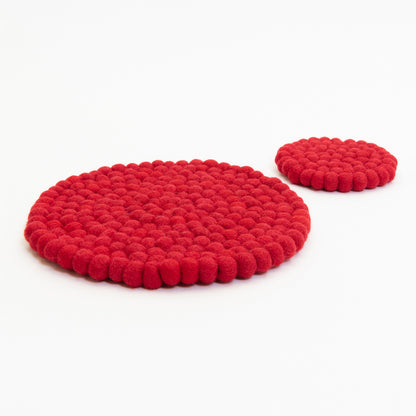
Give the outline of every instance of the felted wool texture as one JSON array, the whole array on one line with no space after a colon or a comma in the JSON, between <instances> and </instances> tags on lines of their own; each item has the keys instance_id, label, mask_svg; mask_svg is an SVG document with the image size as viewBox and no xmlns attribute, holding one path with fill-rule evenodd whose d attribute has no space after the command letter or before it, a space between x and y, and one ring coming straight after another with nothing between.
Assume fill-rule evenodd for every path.
<instances>
[{"instance_id":1,"label":"felted wool texture","mask_svg":"<svg viewBox=\"0 0 416 416\"><path fill-rule=\"evenodd\" d=\"M63 267L96 280L110 279L133 287L158 288L162 286L189 285L197 283L228 282L237 277L248 278L257 273L263 273L294 255L304 244L310 229L310 219L308 208L299 196L277 178L269 178L249 167L240 167L214 161L193 160L189 163L185 161L173 162L158 161L106 167L61 181L43 193L31 209L24 234L31 247L43 257Z\"/></svg>"},{"instance_id":2,"label":"felted wool texture","mask_svg":"<svg viewBox=\"0 0 416 416\"><path fill-rule=\"evenodd\" d=\"M386 150L372 143L350 140L342 141L337 138L330 139L326 137L304 139L284 145L278 150L275 161L280 172L287 176L292 183L309 187L319 190L347 192L352 191L362 191L366 189L372 189L378 186L382 186L394 179L397 166L397 159Z\"/></svg>"}]
</instances>

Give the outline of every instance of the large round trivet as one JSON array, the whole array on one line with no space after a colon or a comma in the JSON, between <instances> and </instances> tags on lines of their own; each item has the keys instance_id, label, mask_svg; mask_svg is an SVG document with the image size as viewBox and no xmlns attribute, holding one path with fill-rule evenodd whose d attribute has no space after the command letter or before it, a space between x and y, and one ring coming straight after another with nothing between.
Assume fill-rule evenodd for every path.
<instances>
[{"instance_id":1,"label":"large round trivet","mask_svg":"<svg viewBox=\"0 0 416 416\"><path fill-rule=\"evenodd\" d=\"M247 278L256 273L262 273L291 257L302 248L310 229L310 219L307 207L299 196L277 178L268 178L249 167L240 167L209 160L205 161L195 160L189 163L182 161L176 163L159 161L100 168L96 171L70 177L45 191L31 209L24 235L32 247L44 258L97 280L110 279L134 287L141 286L152 289L165 285L223 282L231 281L236 277Z\"/></svg>"},{"instance_id":2,"label":"large round trivet","mask_svg":"<svg viewBox=\"0 0 416 416\"><path fill-rule=\"evenodd\" d=\"M382 186L394 179L397 165L397 159L384 149L372 143L350 140L342 141L337 138L331 139L325 137L304 139L283 146L278 150L275 160L280 172L287 176L292 183L299 184L319 190L324 189L328 191L334 191L347 192L352 190L357 191L374 188L378 186Z\"/></svg>"}]
</instances>

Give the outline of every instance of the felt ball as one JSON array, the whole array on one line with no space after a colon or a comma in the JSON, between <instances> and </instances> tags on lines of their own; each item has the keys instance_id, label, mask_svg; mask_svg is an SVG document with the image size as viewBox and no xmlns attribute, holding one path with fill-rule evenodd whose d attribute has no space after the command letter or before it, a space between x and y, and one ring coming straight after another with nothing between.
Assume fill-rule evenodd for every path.
<instances>
[{"instance_id":1,"label":"felt ball","mask_svg":"<svg viewBox=\"0 0 416 416\"><path fill-rule=\"evenodd\" d=\"M311 179L311 185L314 189L319 190L323 189L324 185L324 177L325 175L323 171L315 171Z\"/></svg>"},{"instance_id":2,"label":"felt ball","mask_svg":"<svg viewBox=\"0 0 416 416\"><path fill-rule=\"evenodd\" d=\"M28 219L31 219L27 224L25 228L24 234L26 239L29 241L29 239L32 233L37 230L42 229L47 229L47 227L44 222L39 221L35 219L33 214L36 212L36 207L33 207L30 214ZM44 213L43 209L39 211L45 214L42 215L46 215L48 212Z\"/></svg>"},{"instance_id":3,"label":"felt ball","mask_svg":"<svg viewBox=\"0 0 416 416\"><path fill-rule=\"evenodd\" d=\"M365 189L368 181L366 175L362 172L355 172L353 175L353 190L356 191L361 191Z\"/></svg>"},{"instance_id":4,"label":"felt ball","mask_svg":"<svg viewBox=\"0 0 416 416\"><path fill-rule=\"evenodd\" d=\"M334 191L338 189L338 174L332 171L328 171L330 172L326 172L324 176L324 189L326 189L328 191Z\"/></svg>"},{"instance_id":5,"label":"felt ball","mask_svg":"<svg viewBox=\"0 0 416 416\"><path fill-rule=\"evenodd\" d=\"M305 241L304 235L299 231L295 229L292 229L288 231L288 235L294 242L296 247L296 251L298 251L302 248Z\"/></svg>"},{"instance_id":6,"label":"felt ball","mask_svg":"<svg viewBox=\"0 0 416 416\"><path fill-rule=\"evenodd\" d=\"M107 255L101 254L93 256L89 264L88 271L89 276L96 280L105 280L108 276L108 270L110 259Z\"/></svg>"},{"instance_id":7,"label":"felt ball","mask_svg":"<svg viewBox=\"0 0 416 416\"><path fill-rule=\"evenodd\" d=\"M201 258L199 261L199 281L204 284L209 284L215 281L216 278L218 274L218 264L212 257L206 256Z\"/></svg>"},{"instance_id":8,"label":"felt ball","mask_svg":"<svg viewBox=\"0 0 416 416\"><path fill-rule=\"evenodd\" d=\"M123 281L127 286L134 287L140 287L142 284L144 264L139 261L130 261L125 267L123 273Z\"/></svg>"},{"instance_id":9,"label":"felt ball","mask_svg":"<svg viewBox=\"0 0 416 416\"><path fill-rule=\"evenodd\" d=\"M237 274L237 263L233 257L229 256L220 256L218 259L218 264L219 270L218 274L217 279L220 282L229 282L233 280L236 276Z\"/></svg>"},{"instance_id":10,"label":"felt ball","mask_svg":"<svg viewBox=\"0 0 416 416\"><path fill-rule=\"evenodd\" d=\"M194 258L188 257L187 258L183 258L181 264L181 282L186 285L191 285L197 282L199 277L199 272L198 263Z\"/></svg>"},{"instance_id":11,"label":"felt ball","mask_svg":"<svg viewBox=\"0 0 416 416\"><path fill-rule=\"evenodd\" d=\"M296 252L296 245L293 239L289 236L280 235L278 239L279 244L281 245L286 259L291 258Z\"/></svg>"},{"instance_id":12,"label":"felt ball","mask_svg":"<svg viewBox=\"0 0 416 416\"><path fill-rule=\"evenodd\" d=\"M77 251L74 255L73 259L72 260L72 264L73 270L77 272L79 274L84 275L88 274L89 264L94 255L92 251L88 249L84 248L82 248Z\"/></svg>"},{"instance_id":13,"label":"felt ball","mask_svg":"<svg viewBox=\"0 0 416 416\"><path fill-rule=\"evenodd\" d=\"M372 169L368 169L366 172L367 180L367 187L368 189L372 189L380 185L380 181L379 177L376 171Z\"/></svg>"},{"instance_id":14,"label":"felt ball","mask_svg":"<svg viewBox=\"0 0 416 416\"><path fill-rule=\"evenodd\" d=\"M60 239L55 239L51 240L45 245L43 255L44 253L45 258L51 261L56 263L57 261L57 256L59 251L66 243L64 239L58 238Z\"/></svg>"},{"instance_id":15,"label":"felt ball","mask_svg":"<svg viewBox=\"0 0 416 416\"><path fill-rule=\"evenodd\" d=\"M110 262L108 275L111 280L115 282L121 282L123 279L123 275L124 269L130 261L125 257L113 257Z\"/></svg>"},{"instance_id":16,"label":"felt ball","mask_svg":"<svg viewBox=\"0 0 416 416\"><path fill-rule=\"evenodd\" d=\"M238 277L243 278L248 278L252 276L256 272L257 268L256 258L254 257L252 253L248 252L240 252L234 257L237 262L237 273Z\"/></svg>"},{"instance_id":17,"label":"felt ball","mask_svg":"<svg viewBox=\"0 0 416 416\"><path fill-rule=\"evenodd\" d=\"M383 166L378 166L377 168L376 166L376 171L379 177L379 186L382 186L386 184L389 180L389 174L387 169Z\"/></svg>"},{"instance_id":18,"label":"felt ball","mask_svg":"<svg viewBox=\"0 0 416 416\"><path fill-rule=\"evenodd\" d=\"M73 269L72 261L75 254L78 250L77 246L72 244L68 244L68 245L63 246L59 251L57 255L57 263L62 267L66 269L71 270Z\"/></svg>"},{"instance_id":19,"label":"felt ball","mask_svg":"<svg viewBox=\"0 0 416 416\"><path fill-rule=\"evenodd\" d=\"M256 260L257 266L257 272L259 273L263 273L270 269L272 265L272 260L269 252L264 248L255 248L251 251Z\"/></svg>"},{"instance_id":20,"label":"felt ball","mask_svg":"<svg viewBox=\"0 0 416 416\"><path fill-rule=\"evenodd\" d=\"M44 229L37 229L31 233L29 238L28 240L30 245L32 249L36 250L37 248L38 242L41 237L47 233L48 233L48 230Z\"/></svg>"},{"instance_id":21,"label":"felt ball","mask_svg":"<svg viewBox=\"0 0 416 416\"><path fill-rule=\"evenodd\" d=\"M144 264L143 277L143 286L146 288L151 289L155 289L159 288L162 284L162 280L159 273L157 264L153 262L148 262Z\"/></svg>"},{"instance_id":22,"label":"felt ball","mask_svg":"<svg viewBox=\"0 0 416 416\"><path fill-rule=\"evenodd\" d=\"M346 172L342 171L338 176L338 190L341 192L348 192L352 190L353 186L353 174L350 172Z\"/></svg>"},{"instance_id":23,"label":"felt ball","mask_svg":"<svg viewBox=\"0 0 416 416\"><path fill-rule=\"evenodd\" d=\"M179 262L173 259L167 259L161 262L159 272L163 283L169 286L173 286L177 285L180 281L181 277L181 271Z\"/></svg>"},{"instance_id":24,"label":"felt ball","mask_svg":"<svg viewBox=\"0 0 416 416\"><path fill-rule=\"evenodd\" d=\"M302 185L307 187L311 186L311 181L314 174L314 170L312 169L305 169L303 170L302 170L299 176L299 180Z\"/></svg>"},{"instance_id":25,"label":"felt ball","mask_svg":"<svg viewBox=\"0 0 416 416\"><path fill-rule=\"evenodd\" d=\"M272 262L272 266L277 266L281 264L285 259L285 255L282 246L278 243L270 243L265 246L265 248L269 251Z\"/></svg>"},{"instance_id":26,"label":"felt ball","mask_svg":"<svg viewBox=\"0 0 416 416\"><path fill-rule=\"evenodd\" d=\"M44 249L46 245L47 244L51 241L55 239L56 239L56 235L54 233L50 232L46 232L42 236L41 235L37 241L36 250L39 254L41 257L45 257L44 254Z\"/></svg>"}]
</instances>

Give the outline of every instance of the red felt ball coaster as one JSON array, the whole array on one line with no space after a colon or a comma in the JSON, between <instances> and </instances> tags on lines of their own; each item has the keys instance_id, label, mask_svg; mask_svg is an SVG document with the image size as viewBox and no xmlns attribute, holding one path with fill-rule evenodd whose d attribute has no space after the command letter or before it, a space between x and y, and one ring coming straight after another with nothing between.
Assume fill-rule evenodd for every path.
<instances>
[{"instance_id":1,"label":"red felt ball coaster","mask_svg":"<svg viewBox=\"0 0 416 416\"><path fill-rule=\"evenodd\" d=\"M372 143L350 140L342 141L337 138L331 139L324 137L318 138L303 139L283 146L278 150L275 161L280 172L287 176L292 183L314 188L318 190L323 189L329 191L337 190L341 192L360 191L384 185L394 179L397 166L397 159L383 148Z\"/></svg>"},{"instance_id":2,"label":"red felt ball coaster","mask_svg":"<svg viewBox=\"0 0 416 416\"><path fill-rule=\"evenodd\" d=\"M288 186L276 178L268 178L249 167L239 167L213 161L195 160L189 163L184 161L175 163L158 161L101 168L92 172L70 177L45 191L31 209L24 234L31 247L44 257L64 268L100 281L107 279L134 287L158 288L162 286L189 285L197 283L228 282L237 277L248 278L257 273L263 273L291 257L302 248L310 229L310 219L307 206Z\"/></svg>"}]
</instances>

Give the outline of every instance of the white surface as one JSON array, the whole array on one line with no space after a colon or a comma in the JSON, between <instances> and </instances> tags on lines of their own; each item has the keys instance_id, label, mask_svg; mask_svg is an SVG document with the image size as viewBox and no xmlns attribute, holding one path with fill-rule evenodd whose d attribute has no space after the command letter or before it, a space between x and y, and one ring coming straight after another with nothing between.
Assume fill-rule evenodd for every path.
<instances>
[{"instance_id":1,"label":"white surface","mask_svg":"<svg viewBox=\"0 0 416 416\"><path fill-rule=\"evenodd\" d=\"M4 0L0 4L0 116L2 199L1 203L0 376L0 414L5 415L332 415L416 415L416 372L414 239L415 141L415 2L359 1L208 1L26 1ZM130 290L110 283L92 283L50 266L32 253L22 235L28 211L41 192L65 177L114 163L201 158L252 166L270 176L277 175L273 157L280 145L303 137L322 136L371 140L386 148L400 160L396 180L383 188L361 193L329 194L292 186L310 207L313 227L304 249L290 261L265 275L227 285L156 290Z\"/></svg>"}]
</instances>

